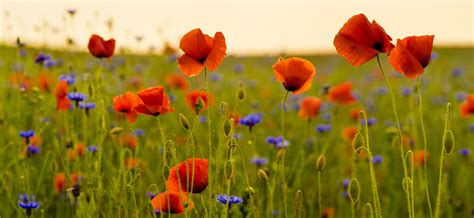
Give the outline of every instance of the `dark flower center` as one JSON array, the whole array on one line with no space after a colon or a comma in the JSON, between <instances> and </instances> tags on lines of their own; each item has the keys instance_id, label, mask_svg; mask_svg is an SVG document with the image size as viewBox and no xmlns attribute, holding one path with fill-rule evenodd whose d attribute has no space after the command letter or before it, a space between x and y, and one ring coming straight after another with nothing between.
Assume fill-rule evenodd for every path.
<instances>
[{"instance_id":1,"label":"dark flower center","mask_svg":"<svg viewBox=\"0 0 474 218\"><path fill-rule=\"evenodd\" d=\"M383 44L379 41L377 42L375 42L372 46L372 48L380 52L382 52L383 46Z\"/></svg>"}]
</instances>

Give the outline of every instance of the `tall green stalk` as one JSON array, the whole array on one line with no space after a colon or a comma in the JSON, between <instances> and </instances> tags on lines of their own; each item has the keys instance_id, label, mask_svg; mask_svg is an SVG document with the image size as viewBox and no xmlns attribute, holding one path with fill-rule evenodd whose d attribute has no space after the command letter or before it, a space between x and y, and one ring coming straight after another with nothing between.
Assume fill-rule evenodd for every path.
<instances>
[{"instance_id":1,"label":"tall green stalk","mask_svg":"<svg viewBox=\"0 0 474 218\"><path fill-rule=\"evenodd\" d=\"M441 200L442 184L443 164L445 152L446 151L445 147L447 139L446 136L449 129L450 131L451 125L450 127L451 110L451 106L449 102L447 105L447 109L445 117L445 124L444 129L442 146L440 160L438 184L437 196L435 210L435 216L433 217L438 218L440 215L440 208Z\"/></svg>"},{"instance_id":2,"label":"tall green stalk","mask_svg":"<svg viewBox=\"0 0 474 218\"><path fill-rule=\"evenodd\" d=\"M404 178L408 178L408 173L406 164L405 162L403 145L402 140L402 135L401 126L398 115L396 103L393 91L387 76L381 65L380 60L380 58L377 54L377 62L390 94L393 113L394 116L396 121L398 133L398 138L400 150L401 159L402 161L404 174ZM411 208L411 202L410 195L409 193L405 193L406 195L408 208ZM411 214L410 212L410 216L411 218Z\"/></svg>"},{"instance_id":3,"label":"tall green stalk","mask_svg":"<svg viewBox=\"0 0 474 218\"><path fill-rule=\"evenodd\" d=\"M281 127L282 131L281 135L282 139L282 145L280 149L282 149L281 166L282 185L282 189L284 206L284 218L288 217L288 212L287 214L288 209L287 204L286 188L285 168L285 152L284 141L285 119L284 121L285 115L285 105L289 92L290 91L286 91L286 92L283 99L281 107Z\"/></svg>"},{"instance_id":4,"label":"tall green stalk","mask_svg":"<svg viewBox=\"0 0 474 218\"><path fill-rule=\"evenodd\" d=\"M423 151L426 155L427 149L427 140L425 126L424 127L423 108L422 97L420 85L420 80L418 76L417 78L417 86L418 100L419 108L418 106L419 112L419 116L422 133L424 147ZM427 164L427 162L425 158L423 162L424 170L424 178L425 192L428 205L430 214L430 217L433 217L432 208L429 192L428 185Z\"/></svg>"}]
</instances>

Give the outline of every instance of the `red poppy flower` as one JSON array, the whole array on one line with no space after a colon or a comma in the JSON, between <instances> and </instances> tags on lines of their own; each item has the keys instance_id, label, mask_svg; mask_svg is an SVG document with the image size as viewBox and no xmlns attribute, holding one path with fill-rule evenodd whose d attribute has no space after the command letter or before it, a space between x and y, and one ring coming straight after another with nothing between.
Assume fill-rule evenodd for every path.
<instances>
[{"instance_id":1,"label":"red poppy flower","mask_svg":"<svg viewBox=\"0 0 474 218\"><path fill-rule=\"evenodd\" d=\"M207 93L203 90L193 90L193 91L186 94L186 101L193 111L196 111L196 106L199 102L198 101L200 98L204 103L203 108L202 107L198 112L202 112L203 109L204 108L208 108L209 106L213 104L214 98L212 94L205 94Z\"/></svg>"},{"instance_id":2,"label":"red poppy flower","mask_svg":"<svg viewBox=\"0 0 474 218\"><path fill-rule=\"evenodd\" d=\"M56 98L56 103L57 101L56 108L58 110L69 110L70 106L70 100L67 98L68 86L67 82L61 79L53 91Z\"/></svg>"},{"instance_id":3,"label":"red poppy flower","mask_svg":"<svg viewBox=\"0 0 474 218\"><path fill-rule=\"evenodd\" d=\"M359 66L369 61L380 53L385 53L390 51L393 46L391 42L391 38L379 24L375 21L370 22L364 14L359 14L350 18L339 31L335 38L333 43L339 55L346 59L352 66Z\"/></svg>"},{"instance_id":4,"label":"red poppy flower","mask_svg":"<svg viewBox=\"0 0 474 218\"><path fill-rule=\"evenodd\" d=\"M51 87L51 75L47 74L49 73L42 72L38 75L38 79L37 82L39 87L42 91L49 92Z\"/></svg>"},{"instance_id":5,"label":"red poppy flower","mask_svg":"<svg viewBox=\"0 0 474 218\"><path fill-rule=\"evenodd\" d=\"M336 85L330 88L328 96L328 101L343 104L351 104L355 102L356 100L352 93L352 83L348 82L346 82L339 85Z\"/></svg>"},{"instance_id":6,"label":"red poppy flower","mask_svg":"<svg viewBox=\"0 0 474 218\"><path fill-rule=\"evenodd\" d=\"M214 38L202 33L201 29L195 29L185 34L181 39L180 44L180 49L184 51L183 55L177 59L178 65L182 72L189 77L196 76L201 72L204 67L212 71L216 70L219 65L220 65L226 54L226 46L225 39L224 35L220 32L215 32Z\"/></svg>"},{"instance_id":7,"label":"red poppy flower","mask_svg":"<svg viewBox=\"0 0 474 218\"><path fill-rule=\"evenodd\" d=\"M62 192L65 186L66 180L66 178L65 173L58 173L57 175L56 173L55 180L55 190L57 193Z\"/></svg>"},{"instance_id":8,"label":"red poppy flower","mask_svg":"<svg viewBox=\"0 0 474 218\"><path fill-rule=\"evenodd\" d=\"M403 73L406 77L411 78L416 78L424 72L424 68L429 64L432 50L433 46L434 35L427 35L423 36L410 36L403 39L402 40L398 39L397 41L397 45L390 51L388 61L398 72Z\"/></svg>"},{"instance_id":9,"label":"red poppy flower","mask_svg":"<svg viewBox=\"0 0 474 218\"><path fill-rule=\"evenodd\" d=\"M427 162L428 157L429 159L429 154L427 151L425 154L424 150L415 150L413 153L413 161L414 167L419 167L423 165L424 165L425 160L425 158Z\"/></svg>"},{"instance_id":10,"label":"red poppy flower","mask_svg":"<svg viewBox=\"0 0 474 218\"><path fill-rule=\"evenodd\" d=\"M206 189L208 185L208 159L191 158L178 164L170 169L170 173L168 179L168 190L179 191L179 184L181 184L181 190L185 192L200 193ZM178 171L180 183L178 183L178 177L176 171ZM191 185L188 188L188 182ZM194 172L194 178L192 177Z\"/></svg>"},{"instance_id":11,"label":"red poppy flower","mask_svg":"<svg viewBox=\"0 0 474 218\"><path fill-rule=\"evenodd\" d=\"M188 84L187 80L183 77L179 75L174 74L172 75L168 75L165 80L165 81L170 88L174 88L179 89L185 91L188 89Z\"/></svg>"},{"instance_id":12,"label":"red poppy flower","mask_svg":"<svg viewBox=\"0 0 474 218\"><path fill-rule=\"evenodd\" d=\"M94 57L99 58L109 58L113 56L115 47L115 41L114 39L110 39L106 41L100 36L95 34L93 34L90 38L88 44L88 48L90 52Z\"/></svg>"},{"instance_id":13,"label":"red poppy flower","mask_svg":"<svg viewBox=\"0 0 474 218\"><path fill-rule=\"evenodd\" d=\"M84 144L82 143L77 143L75 146L78 158L79 157L80 157L84 155L85 154L85 150L86 148Z\"/></svg>"},{"instance_id":14,"label":"red poppy flower","mask_svg":"<svg viewBox=\"0 0 474 218\"><path fill-rule=\"evenodd\" d=\"M464 102L460 105L461 115L463 117L468 117L466 116L474 114L474 94L469 94L471 95L468 95Z\"/></svg>"},{"instance_id":15,"label":"red poppy flower","mask_svg":"<svg viewBox=\"0 0 474 218\"><path fill-rule=\"evenodd\" d=\"M363 110L360 108L355 108L350 111L350 116L353 120L357 121L359 118L359 112Z\"/></svg>"},{"instance_id":16,"label":"red poppy flower","mask_svg":"<svg viewBox=\"0 0 474 218\"><path fill-rule=\"evenodd\" d=\"M291 93L295 94L299 94L304 92L310 88L313 79L316 73L316 71L312 63L305 59L294 57L292 57L287 59L279 58L277 62L273 66L274 75L277 81L281 82L287 91L293 92Z\"/></svg>"},{"instance_id":17,"label":"red poppy flower","mask_svg":"<svg viewBox=\"0 0 474 218\"><path fill-rule=\"evenodd\" d=\"M152 87L139 91L137 94L141 101L136 107L135 110L139 113L155 116L161 115L169 112L173 112L175 110L170 107L170 101L168 96L164 92L164 88L162 85L157 87Z\"/></svg>"},{"instance_id":18,"label":"red poppy flower","mask_svg":"<svg viewBox=\"0 0 474 218\"><path fill-rule=\"evenodd\" d=\"M184 193L182 193L174 191L169 191L167 192L163 192L156 196L151 200L151 204L155 210L161 211L159 212L162 213L166 213L179 214L183 213L185 208L183 203L186 199L186 197Z\"/></svg>"},{"instance_id":19,"label":"red poppy flower","mask_svg":"<svg viewBox=\"0 0 474 218\"><path fill-rule=\"evenodd\" d=\"M358 129L357 128L353 126L349 126L349 127L344 128L343 133L343 138L349 141L352 141L355 136L358 133Z\"/></svg>"},{"instance_id":20,"label":"red poppy flower","mask_svg":"<svg viewBox=\"0 0 474 218\"><path fill-rule=\"evenodd\" d=\"M312 97L307 97L305 98L304 98L300 105L299 115L301 118L308 119L314 119L319 113L320 107L321 109L322 102L320 98Z\"/></svg>"},{"instance_id":21,"label":"red poppy flower","mask_svg":"<svg viewBox=\"0 0 474 218\"><path fill-rule=\"evenodd\" d=\"M141 100L138 96L131 92L128 91L123 94L124 95L116 96L113 99L113 104L114 110L125 114L129 123L134 123L137 117L137 112L135 111L135 107L137 107L141 102Z\"/></svg>"}]
</instances>

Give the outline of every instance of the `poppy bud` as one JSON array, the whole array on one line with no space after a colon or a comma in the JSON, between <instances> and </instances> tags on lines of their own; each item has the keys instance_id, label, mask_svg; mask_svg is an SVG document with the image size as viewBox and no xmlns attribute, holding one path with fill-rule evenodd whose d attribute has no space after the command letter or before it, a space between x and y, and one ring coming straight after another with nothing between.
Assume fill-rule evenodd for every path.
<instances>
[{"instance_id":1,"label":"poppy bud","mask_svg":"<svg viewBox=\"0 0 474 218\"><path fill-rule=\"evenodd\" d=\"M227 115L228 111L228 104L226 102L222 102L220 108L221 113L225 115Z\"/></svg>"},{"instance_id":2,"label":"poppy bud","mask_svg":"<svg viewBox=\"0 0 474 218\"><path fill-rule=\"evenodd\" d=\"M269 182L268 181L268 176L265 170L261 169L259 169L257 173L259 178L265 183Z\"/></svg>"},{"instance_id":3,"label":"poppy bud","mask_svg":"<svg viewBox=\"0 0 474 218\"><path fill-rule=\"evenodd\" d=\"M410 192L412 181L410 177L405 177L404 179L403 177L402 184L403 188L405 192L410 193L411 191Z\"/></svg>"},{"instance_id":4,"label":"poppy bud","mask_svg":"<svg viewBox=\"0 0 474 218\"><path fill-rule=\"evenodd\" d=\"M243 87L243 83L241 82L239 82L239 88L237 94L237 98L242 101L243 100L245 99L246 95L246 93Z\"/></svg>"},{"instance_id":5,"label":"poppy bud","mask_svg":"<svg viewBox=\"0 0 474 218\"><path fill-rule=\"evenodd\" d=\"M363 211L362 217L373 217L373 212L372 205L370 203L366 203L363 208L363 209L362 213Z\"/></svg>"},{"instance_id":6,"label":"poppy bud","mask_svg":"<svg viewBox=\"0 0 474 218\"><path fill-rule=\"evenodd\" d=\"M354 178L350 180L349 187L349 196L352 202L354 203L358 202L360 193L360 186L359 181L355 178Z\"/></svg>"},{"instance_id":7,"label":"poppy bud","mask_svg":"<svg viewBox=\"0 0 474 218\"><path fill-rule=\"evenodd\" d=\"M398 132L398 129L394 127L389 127L385 129L385 133L390 141L391 139L392 141L393 137L397 136Z\"/></svg>"},{"instance_id":8,"label":"poppy bud","mask_svg":"<svg viewBox=\"0 0 474 218\"><path fill-rule=\"evenodd\" d=\"M232 161L228 160L225 162L224 169L224 174L226 179L229 180L233 177L233 165Z\"/></svg>"},{"instance_id":9,"label":"poppy bud","mask_svg":"<svg viewBox=\"0 0 474 218\"><path fill-rule=\"evenodd\" d=\"M364 138L363 136L359 131L355 136L352 142L352 146L355 152L358 148L365 146L364 145ZM360 149L357 153L358 154L360 153Z\"/></svg>"},{"instance_id":10,"label":"poppy bud","mask_svg":"<svg viewBox=\"0 0 474 218\"><path fill-rule=\"evenodd\" d=\"M116 135L121 133L124 129L121 127L115 127L109 132L112 134Z\"/></svg>"},{"instance_id":11,"label":"poppy bud","mask_svg":"<svg viewBox=\"0 0 474 218\"><path fill-rule=\"evenodd\" d=\"M277 153L278 162L282 161L285 155L285 149L279 149Z\"/></svg>"},{"instance_id":12,"label":"poppy bud","mask_svg":"<svg viewBox=\"0 0 474 218\"><path fill-rule=\"evenodd\" d=\"M179 116L179 120L184 129L189 130L190 128L190 124L188 120L185 116L184 114L180 113Z\"/></svg>"},{"instance_id":13,"label":"poppy bud","mask_svg":"<svg viewBox=\"0 0 474 218\"><path fill-rule=\"evenodd\" d=\"M302 194L302 190L298 190L296 194L295 201L295 217L301 217L302 198L303 198Z\"/></svg>"},{"instance_id":14,"label":"poppy bud","mask_svg":"<svg viewBox=\"0 0 474 218\"><path fill-rule=\"evenodd\" d=\"M204 106L205 104L203 100L201 99L203 98L198 98L195 104L194 105L194 110L196 114L200 114L199 113Z\"/></svg>"},{"instance_id":15,"label":"poppy bud","mask_svg":"<svg viewBox=\"0 0 474 218\"><path fill-rule=\"evenodd\" d=\"M446 155L450 155L453 150L455 145L454 142L454 136L452 131L451 130L447 130L444 135L444 150Z\"/></svg>"},{"instance_id":16,"label":"poppy bud","mask_svg":"<svg viewBox=\"0 0 474 218\"><path fill-rule=\"evenodd\" d=\"M88 86L88 93L91 98L93 98L93 97L95 94L95 88L93 84L91 83L89 83Z\"/></svg>"},{"instance_id":17,"label":"poppy bud","mask_svg":"<svg viewBox=\"0 0 474 218\"><path fill-rule=\"evenodd\" d=\"M316 167L319 172L323 170L325 166L326 162L326 159L324 154L321 154L318 158L316 163Z\"/></svg>"},{"instance_id":18,"label":"poppy bud","mask_svg":"<svg viewBox=\"0 0 474 218\"><path fill-rule=\"evenodd\" d=\"M230 133L232 128L231 123L227 118L223 123L223 126L222 127L224 131L225 136L228 137L229 137Z\"/></svg>"}]
</instances>

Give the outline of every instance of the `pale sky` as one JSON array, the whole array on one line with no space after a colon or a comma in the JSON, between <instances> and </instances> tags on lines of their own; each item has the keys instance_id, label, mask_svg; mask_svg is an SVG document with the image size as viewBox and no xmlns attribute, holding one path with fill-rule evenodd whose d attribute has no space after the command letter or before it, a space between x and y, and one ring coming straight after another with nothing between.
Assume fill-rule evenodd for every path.
<instances>
[{"instance_id":1,"label":"pale sky","mask_svg":"<svg viewBox=\"0 0 474 218\"><path fill-rule=\"evenodd\" d=\"M395 39L411 35L434 34L436 46L453 45L463 45L474 46L473 0L259 0L193 0L117 0L111 1L89 0L0 0L0 20L1 28L0 41L11 43L19 36L29 44L41 44L45 42L49 46L64 46L65 36L72 34L79 48L86 49L87 40L92 33L115 38L118 46L123 46L142 52L151 45L160 50L165 39L177 47L181 35L192 29L199 27L207 34L212 35L217 31L222 31L226 37L229 54L272 54L282 52L298 53L335 52L332 42L335 35L345 22L352 16L359 13L365 13L370 20L375 19ZM66 10L70 8L78 9L74 21L70 20ZM114 28L111 34L105 24L111 17L114 21ZM144 36L143 40L139 45L134 38L139 35ZM37 30L46 23L47 32ZM56 33L51 33L51 29L56 29Z\"/></svg>"}]
</instances>

